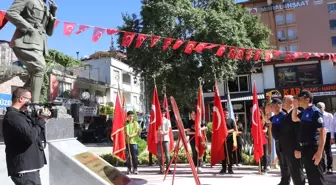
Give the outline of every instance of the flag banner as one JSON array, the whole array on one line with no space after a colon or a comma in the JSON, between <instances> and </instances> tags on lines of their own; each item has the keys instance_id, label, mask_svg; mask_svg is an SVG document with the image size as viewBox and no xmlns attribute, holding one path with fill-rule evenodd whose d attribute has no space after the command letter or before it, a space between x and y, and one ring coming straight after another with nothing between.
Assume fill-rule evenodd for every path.
<instances>
[{"instance_id":1,"label":"flag banner","mask_svg":"<svg viewBox=\"0 0 336 185\"><path fill-rule=\"evenodd\" d=\"M77 35L81 33L90 28L90 26L86 25L80 25L78 31L75 32L76 35L77 33Z\"/></svg>"},{"instance_id":2,"label":"flag banner","mask_svg":"<svg viewBox=\"0 0 336 185\"><path fill-rule=\"evenodd\" d=\"M121 102L119 93L117 93L116 101L115 106L116 106L115 110L113 123L112 126L111 136L113 141L113 155L114 155L118 158L123 161L126 161L126 149L125 132L124 127L125 129L124 111L122 106L122 102Z\"/></svg>"},{"instance_id":3,"label":"flag banner","mask_svg":"<svg viewBox=\"0 0 336 185\"><path fill-rule=\"evenodd\" d=\"M198 91L197 107L196 111L195 126L195 147L198 154L198 158L202 158L207 146L206 140L204 134L205 133L201 131L201 128L202 118L204 110L202 103L203 99L203 94L201 86Z\"/></svg>"},{"instance_id":4,"label":"flag banner","mask_svg":"<svg viewBox=\"0 0 336 185\"><path fill-rule=\"evenodd\" d=\"M171 121L169 107L167 98L166 93L165 91L164 96L163 106L166 110L166 118ZM174 138L172 130L172 128L170 128L169 131L170 145L169 149L171 152L174 148Z\"/></svg>"},{"instance_id":5,"label":"flag banner","mask_svg":"<svg viewBox=\"0 0 336 185\"><path fill-rule=\"evenodd\" d=\"M93 37L92 38L92 42L97 42L105 32L107 30L104 28L95 27L94 30Z\"/></svg>"},{"instance_id":6,"label":"flag banner","mask_svg":"<svg viewBox=\"0 0 336 185\"><path fill-rule=\"evenodd\" d=\"M72 33L76 25L76 23L64 22L63 30L63 34L66 36L70 36Z\"/></svg>"}]
</instances>

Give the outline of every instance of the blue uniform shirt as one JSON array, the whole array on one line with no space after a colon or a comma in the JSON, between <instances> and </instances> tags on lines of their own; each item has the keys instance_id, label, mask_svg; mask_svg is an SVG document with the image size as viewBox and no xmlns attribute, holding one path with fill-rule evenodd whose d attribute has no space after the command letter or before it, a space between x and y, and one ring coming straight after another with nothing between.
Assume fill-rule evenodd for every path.
<instances>
[{"instance_id":1,"label":"blue uniform shirt","mask_svg":"<svg viewBox=\"0 0 336 185\"><path fill-rule=\"evenodd\" d=\"M284 120L286 116L286 113L283 111L282 110L279 114L272 116L270 120L272 123L272 133L273 137L275 140L279 140L280 139L281 131L282 128L284 124Z\"/></svg>"},{"instance_id":2,"label":"blue uniform shirt","mask_svg":"<svg viewBox=\"0 0 336 185\"><path fill-rule=\"evenodd\" d=\"M323 115L320 109L318 108L314 105L312 105L312 106L306 109L302 112L298 114L298 117L301 121L299 133L299 142L304 143L317 143L319 138L319 133L317 129L319 128L323 128L324 126Z\"/></svg>"}]
</instances>

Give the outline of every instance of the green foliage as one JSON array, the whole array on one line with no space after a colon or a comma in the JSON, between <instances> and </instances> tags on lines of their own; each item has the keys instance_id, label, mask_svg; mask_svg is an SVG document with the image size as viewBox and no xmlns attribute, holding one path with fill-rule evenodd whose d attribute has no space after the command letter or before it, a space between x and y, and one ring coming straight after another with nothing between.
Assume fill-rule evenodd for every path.
<instances>
[{"instance_id":1,"label":"green foliage","mask_svg":"<svg viewBox=\"0 0 336 185\"><path fill-rule=\"evenodd\" d=\"M144 152L145 152L147 146L147 142L139 137L135 137L136 144L137 142L138 144L138 153L140 154Z\"/></svg>"},{"instance_id":2,"label":"green foliage","mask_svg":"<svg viewBox=\"0 0 336 185\"><path fill-rule=\"evenodd\" d=\"M45 103L48 102L49 98L49 91L50 91L49 87L50 81L49 77L49 73L45 73L43 77L43 84L41 89L40 100L41 103Z\"/></svg>"},{"instance_id":3,"label":"green foliage","mask_svg":"<svg viewBox=\"0 0 336 185\"><path fill-rule=\"evenodd\" d=\"M148 34L158 35L166 37L202 42L224 44L248 48L260 48L264 49L268 48L270 30L260 22L258 16L250 15L247 10L237 5L231 0L200 0L196 1L184 0L157 0L155 1L143 0L140 16L125 14L123 16L124 24L119 28L122 30ZM226 54L222 57L215 56L216 49L210 50L205 50L200 54L194 52L190 55L184 53L185 43L177 50L168 49L162 52L163 38L152 49L150 46L150 39L147 39L140 48L135 48L135 40L129 48L119 47L126 51L128 62L136 73L141 73L145 78L148 92L152 92L153 86L153 75L156 75L156 83L159 89L165 84L168 93L174 96L180 108L193 108L198 84L198 78L203 77L206 83L214 81L214 72L219 79L225 79L232 78L237 72L249 72L251 65L249 62L243 61L230 60L226 58ZM122 39L122 34L118 41L120 46ZM151 93L146 94L150 97Z\"/></svg>"},{"instance_id":4,"label":"green foliage","mask_svg":"<svg viewBox=\"0 0 336 185\"><path fill-rule=\"evenodd\" d=\"M138 121L138 115L136 109L133 109L134 116L134 120L137 121Z\"/></svg>"},{"instance_id":5,"label":"green foliage","mask_svg":"<svg viewBox=\"0 0 336 185\"><path fill-rule=\"evenodd\" d=\"M210 121L207 125L208 130L206 131L206 135L209 142L213 141L212 140L212 133L213 123L211 122Z\"/></svg>"}]
</instances>

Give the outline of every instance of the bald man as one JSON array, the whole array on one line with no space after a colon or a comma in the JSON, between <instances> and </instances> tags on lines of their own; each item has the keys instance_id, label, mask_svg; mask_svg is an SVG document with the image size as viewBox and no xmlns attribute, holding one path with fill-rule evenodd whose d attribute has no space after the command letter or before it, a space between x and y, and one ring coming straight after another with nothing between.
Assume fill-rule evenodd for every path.
<instances>
[{"instance_id":1,"label":"bald man","mask_svg":"<svg viewBox=\"0 0 336 185\"><path fill-rule=\"evenodd\" d=\"M303 168L301 164L301 159L297 159L295 156L295 151L300 151L300 146L298 140L300 126L300 122L293 122L292 118L293 100L294 100L293 96L287 95L289 96L284 96L283 101L283 110L287 112L287 114L285 118L284 119L284 123L282 131L280 138L280 144L282 147L282 152L288 164L292 180L294 184L295 185L304 185L305 183L305 179L303 171Z\"/></svg>"},{"instance_id":2,"label":"bald man","mask_svg":"<svg viewBox=\"0 0 336 185\"><path fill-rule=\"evenodd\" d=\"M323 118L327 134L326 136L326 140L324 150L326 154L327 161L326 163L325 158L323 158L323 168L324 172L328 174L332 174L332 169L333 159L331 149L331 143L333 142L334 138L334 129L333 120L333 116L332 114L325 111L325 105L323 102L319 102L318 104L317 102L317 107L320 108L323 114ZM327 162L327 166L326 165Z\"/></svg>"}]
</instances>

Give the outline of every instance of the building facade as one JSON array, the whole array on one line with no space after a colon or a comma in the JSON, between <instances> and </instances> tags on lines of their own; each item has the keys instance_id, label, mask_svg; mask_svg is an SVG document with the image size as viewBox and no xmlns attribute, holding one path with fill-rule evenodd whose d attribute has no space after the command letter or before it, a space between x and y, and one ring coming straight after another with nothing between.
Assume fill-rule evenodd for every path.
<instances>
[{"instance_id":1,"label":"building facade","mask_svg":"<svg viewBox=\"0 0 336 185\"><path fill-rule=\"evenodd\" d=\"M316 52L329 53L336 52L336 1L330 0L254 0L238 3L247 8L251 14L260 15L261 21L263 23L269 27L273 33L270 38L270 44L278 49L282 51Z\"/></svg>"}]
</instances>

